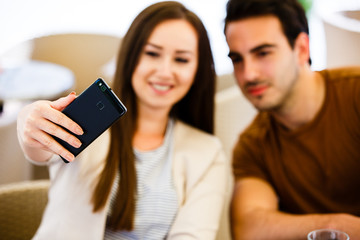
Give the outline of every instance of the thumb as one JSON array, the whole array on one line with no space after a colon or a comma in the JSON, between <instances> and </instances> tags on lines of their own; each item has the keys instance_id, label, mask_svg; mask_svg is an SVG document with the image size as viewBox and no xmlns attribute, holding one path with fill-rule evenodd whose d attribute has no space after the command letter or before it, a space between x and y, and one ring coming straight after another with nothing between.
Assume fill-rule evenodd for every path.
<instances>
[{"instance_id":1,"label":"thumb","mask_svg":"<svg viewBox=\"0 0 360 240\"><path fill-rule=\"evenodd\" d=\"M75 92L71 92L68 96L64 97L61 98L55 101L51 102L51 107L57 110L61 111L67 106L76 98L76 94Z\"/></svg>"}]
</instances>

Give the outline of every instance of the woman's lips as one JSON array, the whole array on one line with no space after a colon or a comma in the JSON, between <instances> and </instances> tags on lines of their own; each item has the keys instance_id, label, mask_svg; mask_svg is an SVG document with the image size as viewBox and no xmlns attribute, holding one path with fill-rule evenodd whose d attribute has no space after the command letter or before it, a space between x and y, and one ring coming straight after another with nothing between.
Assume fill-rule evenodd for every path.
<instances>
[{"instance_id":1,"label":"woman's lips","mask_svg":"<svg viewBox=\"0 0 360 240\"><path fill-rule=\"evenodd\" d=\"M162 84L152 83L150 84L155 91L162 93L164 93L168 91L172 88L172 86L167 84Z\"/></svg>"}]
</instances>

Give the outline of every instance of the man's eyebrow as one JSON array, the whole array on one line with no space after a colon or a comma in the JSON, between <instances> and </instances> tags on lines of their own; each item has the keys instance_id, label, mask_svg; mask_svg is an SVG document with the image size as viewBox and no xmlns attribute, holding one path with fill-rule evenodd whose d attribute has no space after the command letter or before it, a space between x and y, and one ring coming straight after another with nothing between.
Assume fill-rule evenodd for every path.
<instances>
[{"instance_id":1,"label":"man's eyebrow","mask_svg":"<svg viewBox=\"0 0 360 240\"><path fill-rule=\"evenodd\" d=\"M274 48L277 46L274 44L264 44L257 46L250 50L250 53L254 53L262 50L265 48ZM234 51L230 51L228 54L229 59L230 58L234 57L238 57L242 55L240 54L239 53Z\"/></svg>"},{"instance_id":2,"label":"man's eyebrow","mask_svg":"<svg viewBox=\"0 0 360 240\"><path fill-rule=\"evenodd\" d=\"M274 44L263 44L261 45L260 45L250 50L251 53L257 52L265 48L274 48L277 46Z\"/></svg>"}]
</instances>

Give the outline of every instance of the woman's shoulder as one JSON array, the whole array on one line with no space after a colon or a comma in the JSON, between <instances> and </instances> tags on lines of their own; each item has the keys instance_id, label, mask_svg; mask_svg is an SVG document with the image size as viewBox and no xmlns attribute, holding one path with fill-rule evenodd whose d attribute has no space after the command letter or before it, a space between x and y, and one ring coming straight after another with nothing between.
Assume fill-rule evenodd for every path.
<instances>
[{"instance_id":1,"label":"woman's shoulder","mask_svg":"<svg viewBox=\"0 0 360 240\"><path fill-rule=\"evenodd\" d=\"M226 157L219 139L216 137L182 122L177 121L174 130L174 156L173 169L176 169L175 173L175 179L179 179L186 178L189 187L194 185L199 182L204 175L215 170L220 175L227 171L227 164ZM182 174L186 174L183 177Z\"/></svg>"},{"instance_id":2,"label":"woman's shoulder","mask_svg":"<svg viewBox=\"0 0 360 240\"><path fill-rule=\"evenodd\" d=\"M202 169L200 165L204 167L215 162L225 163L225 154L221 143L219 139L215 136L193 127L183 122L177 121L175 125L174 134L174 147L175 155L181 159L187 161L191 165L199 165L198 169Z\"/></svg>"},{"instance_id":3,"label":"woman's shoulder","mask_svg":"<svg viewBox=\"0 0 360 240\"><path fill-rule=\"evenodd\" d=\"M175 124L175 139L185 141L183 142L192 145L198 145L203 146L207 148L211 146L214 147L220 148L221 147L221 143L219 139L215 136L204 131L194 127L188 124L178 120Z\"/></svg>"}]
</instances>

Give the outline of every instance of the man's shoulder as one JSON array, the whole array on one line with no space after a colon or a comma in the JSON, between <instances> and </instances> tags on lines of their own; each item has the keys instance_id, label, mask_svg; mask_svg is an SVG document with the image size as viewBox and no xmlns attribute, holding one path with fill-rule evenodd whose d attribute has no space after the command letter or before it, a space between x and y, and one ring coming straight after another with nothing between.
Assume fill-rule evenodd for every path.
<instances>
[{"instance_id":1,"label":"man's shoulder","mask_svg":"<svg viewBox=\"0 0 360 240\"><path fill-rule=\"evenodd\" d=\"M274 124L271 122L273 121L270 114L269 113L264 111L265 112L259 112L249 126L242 132L240 136L241 138L254 139L260 140L265 138L269 132L270 131L274 128L270 125Z\"/></svg>"},{"instance_id":2,"label":"man's shoulder","mask_svg":"<svg viewBox=\"0 0 360 240\"><path fill-rule=\"evenodd\" d=\"M360 65L358 66L351 66L334 68L326 69L320 72L320 73L324 75L326 79L327 79L330 81L337 81L345 79L360 79Z\"/></svg>"}]
</instances>

